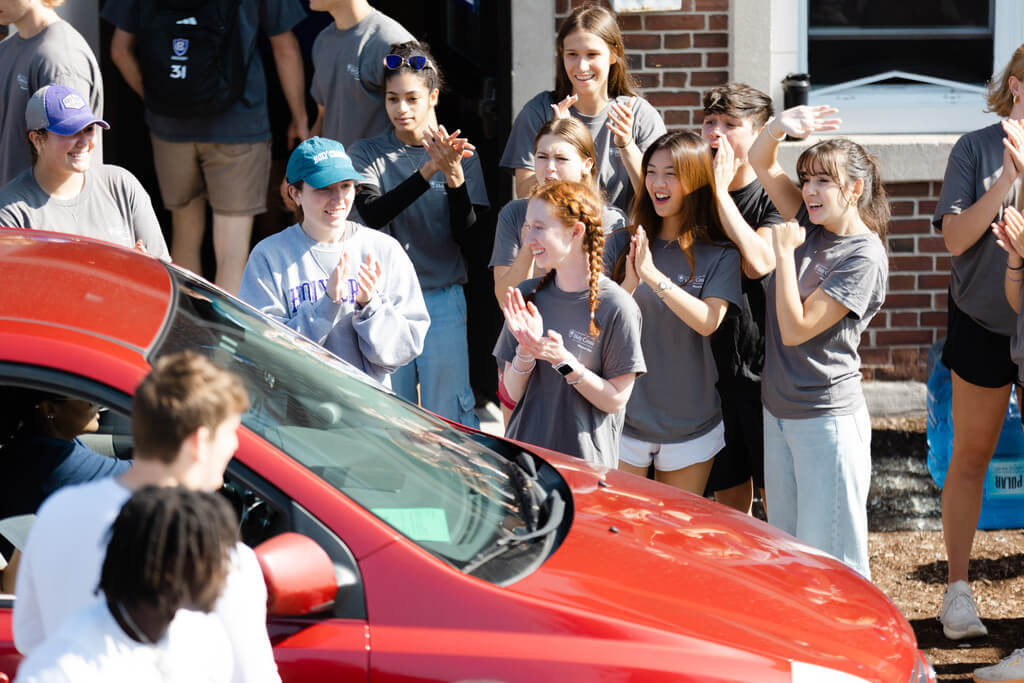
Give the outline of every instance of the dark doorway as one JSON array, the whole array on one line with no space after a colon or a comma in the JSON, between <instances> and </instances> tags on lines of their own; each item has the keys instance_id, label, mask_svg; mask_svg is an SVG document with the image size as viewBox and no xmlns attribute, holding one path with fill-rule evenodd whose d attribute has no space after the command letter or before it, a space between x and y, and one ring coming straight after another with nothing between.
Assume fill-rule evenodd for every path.
<instances>
[{"instance_id":1,"label":"dark doorway","mask_svg":"<svg viewBox=\"0 0 1024 683\"><path fill-rule=\"evenodd\" d=\"M479 398L496 395L496 371L491 351L501 325L501 316L493 296L493 280L487 265L491 252L497 211L512 198L511 177L497 166L511 123L511 0L434 0L412 4L406 0L371 0L371 5L403 24L414 36L429 43L444 72L448 87L439 100L438 120L450 130L458 128L475 144L485 175L491 211L482 218L471 241L464 248L471 269L468 290L471 380ZM101 65L105 87L105 117L113 129L104 137L104 161L125 167L138 176L152 198L166 235L170 239L170 213L163 210L153 165L151 146L141 101L126 84L110 59L109 47L113 26L101 21ZM268 104L274 136L274 165L268 193L268 212L255 218L253 243L287 226L293 217L283 210L278 191L289 152L284 137L290 118L267 42L263 38L262 55L268 82ZM329 14L309 11L309 16L294 29L306 59L306 93L313 73L309 54L318 31L331 22ZM208 228L203 266L213 273L212 244ZM307 94L307 107L311 124L317 108Z\"/></svg>"},{"instance_id":2,"label":"dark doorway","mask_svg":"<svg viewBox=\"0 0 1024 683\"><path fill-rule=\"evenodd\" d=\"M478 224L472 239L463 249L470 267L470 282L466 289L468 303L471 381L479 399L496 396L496 366L491 352L501 326L502 318L493 295L493 278L487 265L490 259L497 213L512 197L511 176L498 168L511 123L511 0L442 0L414 3L403 0L375 0L370 4L401 23L417 38L428 43L443 70L448 87L439 100L438 119L449 131L458 128L476 147L484 170L491 210Z\"/></svg>"}]
</instances>

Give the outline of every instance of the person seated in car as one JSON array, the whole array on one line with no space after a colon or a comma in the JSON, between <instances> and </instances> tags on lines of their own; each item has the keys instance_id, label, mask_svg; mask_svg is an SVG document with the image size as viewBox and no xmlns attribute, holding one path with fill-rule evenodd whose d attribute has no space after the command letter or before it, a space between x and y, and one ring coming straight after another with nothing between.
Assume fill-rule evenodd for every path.
<instances>
[{"instance_id":1,"label":"person seated in car","mask_svg":"<svg viewBox=\"0 0 1024 683\"><path fill-rule=\"evenodd\" d=\"M35 513L46 497L61 487L121 474L129 468L130 462L105 456L86 446L78 437L83 434L96 432L99 425L99 411L95 404L77 398L61 396L33 390L8 390L4 391L5 415L9 422L0 449L0 519L18 515Z\"/></svg>"},{"instance_id":2,"label":"person seated in car","mask_svg":"<svg viewBox=\"0 0 1024 683\"><path fill-rule=\"evenodd\" d=\"M25 115L34 166L23 170L0 189L0 227L39 229L83 235L130 247L136 247L158 258L170 260L169 253L149 196L139 181L129 171L117 166L91 163L98 136L98 128L109 129L109 125L93 113L86 99L74 89L61 85L51 84L38 89L29 100Z\"/></svg>"}]
</instances>

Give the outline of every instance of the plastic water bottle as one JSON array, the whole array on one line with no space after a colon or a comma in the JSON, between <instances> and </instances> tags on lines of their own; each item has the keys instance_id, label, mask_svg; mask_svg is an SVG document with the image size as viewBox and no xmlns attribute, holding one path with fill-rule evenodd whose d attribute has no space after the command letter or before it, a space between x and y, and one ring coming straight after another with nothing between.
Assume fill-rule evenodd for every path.
<instances>
[{"instance_id":1,"label":"plastic water bottle","mask_svg":"<svg viewBox=\"0 0 1024 683\"><path fill-rule=\"evenodd\" d=\"M1019 407L1013 391L993 458L986 473L982 505L978 528L985 529L1016 528L1024 526L1024 440ZM950 370L937 358L930 358L934 365L927 384L927 421L928 467L932 477L938 486L942 488L951 457L953 435L952 418L952 386Z\"/></svg>"}]
</instances>

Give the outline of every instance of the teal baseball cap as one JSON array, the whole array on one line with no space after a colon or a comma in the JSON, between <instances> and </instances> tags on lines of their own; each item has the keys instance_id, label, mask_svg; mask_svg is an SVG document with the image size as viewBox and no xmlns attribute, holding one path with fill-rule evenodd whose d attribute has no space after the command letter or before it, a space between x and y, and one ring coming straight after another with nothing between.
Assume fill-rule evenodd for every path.
<instances>
[{"instance_id":1,"label":"teal baseball cap","mask_svg":"<svg viewBox=\"0 0 1024 683\"><path fill-rule=\"evenodd\" d=\"M356 172L350 159L341 143L331 139L319 137L312 137L299 144L291 154L286 169L286 177L289 184L301 181L319 189L341 181L350 180L363 183L364 178Z\"/></svg>"}]
</instances>

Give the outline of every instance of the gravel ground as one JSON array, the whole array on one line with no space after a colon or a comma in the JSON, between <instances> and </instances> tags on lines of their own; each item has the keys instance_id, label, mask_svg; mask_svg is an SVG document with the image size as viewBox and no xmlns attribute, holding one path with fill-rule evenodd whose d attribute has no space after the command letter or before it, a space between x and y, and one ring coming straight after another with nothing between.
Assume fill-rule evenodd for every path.
<instances>
[{"instance_id":1,"label":"gravel ground","mask_svg":"<svg viewBox=\"0 0 1024 683\"><path fill-rule=\"evenodd\" d=\"M979 531L975 539L970 568L971 586L990 636L965 643L946 639L936 618L945 584L946 564L941 529L940 493L927 472L924 418L874 419L872 441L873 475L869 503L869 550L874 583L897 605L914 628L920 646L937 671L939 681L969 681L974 668L997 661L1017 647L1024 647L1024 530Z\"/></svg>"}]
</instances>

